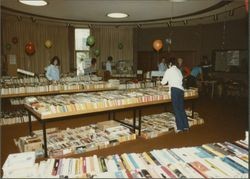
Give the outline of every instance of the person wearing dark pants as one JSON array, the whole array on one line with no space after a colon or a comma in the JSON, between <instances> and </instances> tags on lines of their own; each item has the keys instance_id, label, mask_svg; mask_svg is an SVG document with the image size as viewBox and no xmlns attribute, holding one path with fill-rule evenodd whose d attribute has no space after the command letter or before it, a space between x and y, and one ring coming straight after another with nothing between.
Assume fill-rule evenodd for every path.
<instances>
[{"instance_id":1,"label":"person wearing dark pants","mask_svg":"<svg viewBox=\"0 0 250 179\"><path fill-rule=\"evenodd\" d=\"M189 128L187 117L186 113L184 109L184 91L178 88L172 87L171 90L171 98L174 111L175 115L177 130L181 130L180 131L184 130L188 130Z\"/></svg>"},{"instance_id":2,"label":"person wearing dark pants","mask_svg":"<svg viewBox=\"0 0 250 179\"><path fill-rule=\"evenodd\" d=\"M175 62L176 64L175 59L171 59L171 60L167 62L167 68L168 68L165 73L161 82L162 85L168 84L170 89L171 95L172 105L174 110L176 125L176 132L184 131L185 130L189 130L189 128L187 116L185 112L184 103L184 94L183 81L183 77L181 71L176 67Z\"/></svg>"}]
</instances>

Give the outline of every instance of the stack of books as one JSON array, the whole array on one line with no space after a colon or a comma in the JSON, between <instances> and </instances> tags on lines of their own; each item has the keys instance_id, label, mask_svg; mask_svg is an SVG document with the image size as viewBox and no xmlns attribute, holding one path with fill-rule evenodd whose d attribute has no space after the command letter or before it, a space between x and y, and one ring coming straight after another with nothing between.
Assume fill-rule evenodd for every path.
<instances>
[{"instance_id":1,"label":"stack of books","mask_svg":"<svg viewBox=\"0 0 250 179\"><path fill-rule=\"evenodd\" d=\"M165 90L160 90L157 88L144 88L146 89L122 90L109 92L105 91L101 92L85 93L80 93L68 95L45 96L31 97L25 97L25 104L33 108L37 112L41 114L41 116L52 114L56 114L66 112L85 111L103 108L104 109L110 107L116 107L125 105L138 104L162 100L166 100L170 99L169 91ZM197 94L196 90L191 91L190 89L187 93L185 91L185 96L196 96Z\"/></svg>"},{"instance_id":2,"label":"stack of books","mask_svg":"<svg viewBox=\"0 0 250 179\"><path fill-rule=\"evenodd\" d=\"M133 82L122 84L119 85L119 88L120 90L125 89L131 89L146 88L150 88L154 87L154 83L150 81L146 82L142 82L140 81L138 82Z\"/></svg>"},{"instance_id":3,"label":"stack of books","mask_svg":"<svg viewBox=\"0 0 250 179\"><path fill-rule=\"evenodd\" d=\"M17 110L13 111L9 111L1 112L0 115L1 119L0 117L0 126L5 125L9 125L19 123L23 123L28 122L29 118L28 120L28 112L25 110ZM36 120L32 115L31 120L32 121L36 121Z\"/></svg>"},{"instance_id":4,"label":"stack of books","mask_svg":"<svg viewBox=\"0 0 250 179\"><path fill-rule=\"evenodd\" d=\"M157 114L142 116L141 127L141 136L146 139L157 137L165 134L171 131L176 131L176 124L174 114L169 112L164 112L166 113ZM194 118L188 117L188 122L190 127L195 125L199 125L204 123L203 117L202 119L196 111L195 114ZM131 118L125 118L123 122L124 122L128 123L132 125L133 123L133 119ZM186 110L187 115L188 114L193 112L189 110ZM136 125L138 126L138 118L136 121Z\"/></svg>"},{"instance_id":5,"label":"stack of books","mask_svg":"<svg viewBox=\"0 0 250 179\"><path fill-rule=\"evenodd\" d=\"M35 163L35 152L26 152L24 153L18 153L10 154L7 158L2 168L3 170L3 178L35 178L37 175L38 168L38 163Z\"/></svg>"},{"instance_id":6,"label":"stack of books","mask_svg":"<svg viewBox=\"0 0 250 179\"><path fill-rule=\"evenodd\" d=\"M129 78L133 78L138 76L135 74L112 74L112 77L119 77L117 78L121 77L119 78L125 78L125 77Z\"/></svg>"},{"instance_id":7,"label":"stack of books","mask_svg":"<svg viewBox=\"0 0 250 179\"><path fill-rule=\"evenodd\" d=\"M29 171L24 169L20 175L17 174L16 168L23 167L23 163L13 161L11 164L8 157L3 167L4 175L3 177L22 177L26 176L40 178L77 178L81 177L96 178L248 178L249 170L248 172L248 146L243 139L242 141L247 148L243 148L237 144L237 142L229 143L231 142L205 144L201 146L153 150L148 152L138 153L124 153L120 155L116 154L105 157L97 157L96 155L77 158L64 158L58 159L52 158L42 161L38 164L34 163L34 156L28 166L30 169ZM20 154L26 156L24 152ZM19 167L11 167L11 165ZM9 168L8 172L5 168Z\"/></svg>"},{"instance_id":8,"label":"stack of books","mask_svg":"<svg viewBox=\"0 0 250 179\"><path fill-rule=\"evenodd\" d=\"M129 130L128 128L121 125L117 122L113 121L107 121L99 123L90 125L91 126L84 126L72 129L68 128L65 130L60 130L54 128L47 130L47 143L48 153L50 157L60 157L71 154L76 154L108 147L120 144L120 143L136 139L136 135ZM29 136L20 137L16 142L16 144L19 148L20 152L35 151L37 156L40 156L42 149L43 140L43 136L41 131L34 131L35 135L31 137Z\"/></svg>"},{"instance_id":9,"label":"stack of books","mask_svg":"<svg viewBox=\"0 0 250 179\"><path fill-rule=\"evenodd\" d=\"M0 90L2 95L20 94L27 93L36 93L43 92L62 91L73 90L94 89L103 89L114 87L110 84L108 83L103 81L99 81L103 78L95 76L65 76L61 77L61 79L55 83L52 83L47 80L44 76L37 76L33 77L25 77L21 78L15 77L5 77L1 79Z\"/></svg>"},{"instance_id":10,"label":"stack of books","mask_svg":"<svg viewBox=\"0 0 250 179\"><path fill-rule=\"evenodd\" d=\"M24 102L24 98L11 98L10 101L11 105L23 105L25 101Z\"/></svg>"}]
</instances>

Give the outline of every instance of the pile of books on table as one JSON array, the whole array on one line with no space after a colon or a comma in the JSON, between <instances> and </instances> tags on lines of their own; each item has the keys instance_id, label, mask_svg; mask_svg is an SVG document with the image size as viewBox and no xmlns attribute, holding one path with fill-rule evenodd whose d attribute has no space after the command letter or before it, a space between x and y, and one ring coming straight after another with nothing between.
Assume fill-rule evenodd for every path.
<instances>
[{"instance_id":1,"label":"pile of books on table","mask_svg":"<svg viewBox=\"0 0 250 179\"><path fill-rule=\"evenodd\" d=\"M24 102L24 98L11 98L10 100L10 104L13 105L23 105L25 101Z\"/></svg>"},{"instance_id":2,"label":"pile of books on table","mask_svg":"<svg viewBox=\"0 0 250 179\"><path fill-rule=\"evenodd\" d=\"M24 84L41 83L48 82L47 78L42 74L32 77L18 77L8 76L4 76L0 79L0 83L3 84ZM102 79L102 77L99 77L95 75L73 76L75 75L67 74L61 74L61 76L59 82L78 82L95 81L101 81Z\"/></svg>"},{"instance_id":3,"label":"pile of books on table","mask_svg":"<svg viewBox=\"0 0 250 179\"><path fill-rule=\"evenodd\" d=\"M61 130L54 128L47 130L47 143L48 155L52 157L61 157L65 155L83 153L87 151L90 151L117 145L120 143L136 139L136 135L130 131L130 129L121 125L117 122L110 120L112 121L107 121L94 124L88 126L84 126L72 129L68 128L65 130ZM38 157L43 154L42 150L43 138L42 131L40 130L38 131L34 131L35 136L29 136L21 137L16 141L16 145L20 148L20 152L35 151Z\"/></svg>"},{"instance_id":4,"label":"pile of books on table","mask_svg":"<svg viewBox=\"0 0 250 179\"><path fill-rule=\"evenodd\" d=\"M121 84L119 85L119 89L131 89L146 88L150 88L154 87L154 83L150 81L144 82L138 81L140 82L132 82Z\"/></svg>"},{"instance_id":5,"label":"pile of books on table","mask_svg":"<svg viewBox=\"0 0 250 179\"><path fill-rule=\"evenodd\" d=\"M77 90L90 89L109 88L113 87L108 83L103 81L99 81L103 78L95 76L64 76L58 81L54 83L49 82L44 76L40 77L36 76L37 77L30 77L24 78L12 77L6 78L8 77L1 79L0 90L2 95L7 95L25 93L32 93L58 91Z\"/></svg>"},{"instance_id":6,"label":"pile of books on table","mask_svg":"<svg viewBox=\"0 0 250 179\"><path fill-rule=\"evenodd\" d=\"M229 143L231 142L205 144L201 146L154 150L148 152L138 153L124 153L120 155L116 154L105 157L99 157L95 155L77 158L62 158L60 159L50 158L35 164L35 153L30 153L10 154L3 166L4 177L9 178L14 177L53 178L78 178L82 177L95 178L248 178L249 171L248 170L248 141L242 140L241 141L246 147L239 146L237 142Z\"/></svg>"},{"instance_id":7,"label":"pile of books on table","mask_svg":"<svg viewBox=\"0 0 250 179\"><path fill-rule=\"evenodd\" d=\"M0 115L1 119L0 117L0 126L5 125L9 125L19 123L23 123L28 122L29 118L28 120L28 114L26 110L18 110L14 111L9 111L1 112ZM33 117L31 117L31 121L35 121L37 120Z\"/></svg>"},{"instance_id":8,"label":"pile of books on table","mask_svg":"<svg viewBox=\"0 0 250 179\"><path fill-rule=\"evenodd\" d=\"M165 134L171 131L177 130L176 129L176 124L174 114L169 112L165 112L165 113L149 115L142 116L141 127L141 136L147 139L157 137ZM194 117L195 118L188 117L188 122L190 127L195 125L199 125L204 123L204 119L200 117L198 113L196 111ZM125 118L123 122L124 122L128 123L132 125L133 123L133 119L131 118ZM192 111L188 110L186 110L186 113L191 115ZM137 127L139 125L139 121L137 118L136 123Z\"/></svg>"},{"instance_id":9,"label":"pile of books on table","mask_svg":"<svg viewBox=\"0 0 250 179\"><path fill-rule=\"evenodd\" d=\"M27 85L25 84L4 84L0 86L2 96L3 95L30 93L48 92L59 91L75 90L94 89L102 89L111 88L112 86L108 83L103 81L101 82L91 81L93 82L66 82L68 83L61 82L57 82L53 83L47 82L31 83Z\"/></svg>"},{"instance_id":10,"label":"pile of books on table","mask_svg":"<svg viewBox=\"0 0 250 179\"><path fill-rule=\"evenodd\" d=\"M114 91L110 92L110 91L97 92L87 93L79 93L67 95L44 96L32 97L25 97L25 103L43 116L44 115L61 113L65 112L84 111L103 108L104 109L110 107L116 107L125 105L138 104L162 100L166 100L170 99L169 91L165 90L160 90L157 88L147 88L143 89L125 90ZM190 90L186 93L185 91L185 96L194 96L198 94L194 89L193 91Z\"/></svg>"}]
</instances>

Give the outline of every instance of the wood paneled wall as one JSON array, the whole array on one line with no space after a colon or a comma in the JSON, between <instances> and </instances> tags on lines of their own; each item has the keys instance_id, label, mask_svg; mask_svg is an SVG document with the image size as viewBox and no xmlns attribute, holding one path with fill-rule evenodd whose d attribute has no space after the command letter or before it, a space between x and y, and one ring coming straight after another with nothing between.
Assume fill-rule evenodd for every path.
<instances>
[{"instance_id":1,"label":"wood paneled wall","mask_svg":"<svg viewBox=\"0 0 250 179\"><path fill-rule=\"evenodd\" d=\"M63 73L69 72L69 63L71 59L69 59L68 34L68 29L66 26L53 24L44 24L37 22L33 22L28 18L22 18L22 20L18 20L16 16L13 16L2 14L2 23L1 30L2 36L1 45L4 47L2 51L2 58L10 54L16 55L17 61L17 67L23 69L34 72L39 74L44 72L44 68L50 63L50 59L54 56L58 56L61 60L61 64L60 68ZM25 45L30 41L35 44L36 53L30 56L25 53ZM53 46L49 49L44 46L46 40L52 40ZM12 37L17 37L18 43L16 44L12 43ZM11 49L7 50L6 46L7 43L11 44Z\"/></svg>"},{"instance_id":2,"label":"wood paneled wall","mask_svg":"<svg viewBox=\"0 0 250 179\"><path fill-rule=\"evenodd\" d=\"M97 64L98 66L100 70L102 66L102 63L107 61L107 56L112 56L114 61L120 60L124 60L129 61L130 64L133 65L133 28L111 27L101 27L99 28L93 28L91 29L91 33L95 38L95 45L91 48L94 49L99 49L100 51L100 56L96 58L99 60ZM123 44L123 48L119 50L118 46L119 42Z\"/></svg>"},{"instance_id":3,"label":"wood paneled wall","mask_svg":"<svg viewBox=\"0 0 250 179\"><path fill-rule=\"evenodd\" d=\"M197 52L195 51L169 51L171 52L165 51L160 51L159 53L155 51L139 51L137 55L138 57L138 70L142 70L145 72L147 71L158 70L158 65L160 62L162 57L164 57L167 59L171 57L180 58L184 59L183 60L183 64L188 67L190 68L194 66L195 65L195 61L197 54Z\"/></svg>"}]
</instances>

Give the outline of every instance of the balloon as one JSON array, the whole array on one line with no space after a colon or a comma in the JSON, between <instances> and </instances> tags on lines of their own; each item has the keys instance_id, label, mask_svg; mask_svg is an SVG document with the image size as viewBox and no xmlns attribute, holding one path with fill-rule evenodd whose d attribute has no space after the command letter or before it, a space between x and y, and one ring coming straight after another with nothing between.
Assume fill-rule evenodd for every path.
<instances>
[{"instance_id":1,"label":"balloon","mask_svg":"<svg viewBox=\"0 0 250 179\"><path fill-rule=\"evenodd\" d=\"M118 46L119 49L123 49L123 43L119 43Z\"/></svg>"},{"instance_id":2,"label":"balloon","mask_svg":"<svg viewBox=\"0 0 250 179\"><path fill-rule=\"evenodd\" d=\"M173 41L169 38L167 38L165 39L166 43L167 44L171 44L172 42Z\"/></svg>"},{"instance_id":3,"label":"balloon","mask_svg":"<svg viewBox=\"0 0 250 179\"><path fill-rule=\"evenodd\" d=\"M17 37L13 37L12 40L12 41L13 44L17 44L18 42L18 38Z\"/></svg>"},{"instance_id":4,"label":"balloon","mask_svg":"<svg viewBox=\"0 0 250 179\"><path fill-rule=\"evenodd\" d=\"M163 46L163 44L161 40L155 40L153 43L153 48L157 51L159 51Z\"/></svg>"},{"instance_id":5,"label":"balloon","mask_svg":"<svg viewBox=\"0 0 250 179\"><path fill-rule=\"evenodd\" d=\"M52 46L52 42L50 40L46 40L45 43L45 47L47 48L51 48Z\"/></svg>"},{"instance_id":6,"label":"balloon","mask_svg":"<svg viewBox=\"0 0 250 179\"><path fill-rule=\"evenodd\" d=\"M94 55L97 57L100 55L100 51L101 50L97 49L94 51Z\"/></svg>"},{"instance_id":7,"label":"balloon","mask_svg":"<svg viewBox=\"0 0 250 179\"><path fill-rule=\"evenodd\" d=\"M35 47L33 43L32 42L28 42L25 46L25 51L27 54L28 55L33 55L35 52Z\"/></svg>"},{"instance_id":8,"label":"balloon","mask_svg":"<svg viewBox=\"0 0 250 179\"><path fill-rule=\"evenodd\" d=\"M87 42L88 47L89 46L93 46L95 43L95 41L94 36L90 35L89 37L88 35Z\"/></svg>"},{"instance_id":9,"label":"balloon","mask_svg":"<svg viewBox=\"0 0 250 179\"><path fill-rule=\"evenodd\" d=\"M6 49L9 50L11 49L11 44L9 43L6 44Z\"/></svg>"}]
</instances>

